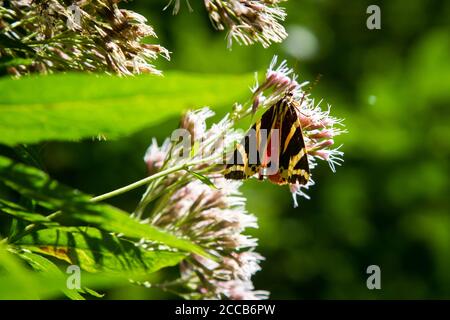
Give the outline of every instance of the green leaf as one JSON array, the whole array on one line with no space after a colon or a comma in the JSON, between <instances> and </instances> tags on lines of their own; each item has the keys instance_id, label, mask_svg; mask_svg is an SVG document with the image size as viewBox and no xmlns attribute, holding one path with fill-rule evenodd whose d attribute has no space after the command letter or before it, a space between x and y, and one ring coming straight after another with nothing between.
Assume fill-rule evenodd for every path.
<instances>
[{"instance_id":1,"label":"green leaf","mask_svg":"<svg viewBox=\"0 0 450 320\"><path fill-rule=\"evenodd\" d=\"M138 276L154 272L162 268L175 265L185 258L186 254L178 252L159 250L146 250L136 246L131 242L94 228L86 227L59 227L55 228L44 229L28 235L15 242L18 247L42 254L50 255L73 265L77 265L84 270L94 273L97 272L120 273Z\"/></svg>"},{"instance_id":2,"label":"green leaf","mask_svg":"<svg viewBox=\"0 0 450 320\"><path fill-rule=\"evenodd\" d=\"M223 106L230 106L247 95L249 86L252 82L252 75L242 75L238 76L228 75L190 74L176 72L167 72L164 77L148 76L138 76L131 78L121 78L113 76L78 74L65 74L25 77L19 80L9 79L0 79L0 143L11 145L22 143L34 143L45 140L79 140L83 138L99 136L110 138L116 138L158 123L171 116L177 116L187 109L194 109L204 105Z\"/></svg>"},{"instance_id":3,"label":"green leaf","mask_svg":"<svg viewBox=\"0 0 450 320\"><path fill-rule=\"evenodd\" d=\"M26 261L37 271L43 272L47 273L50 277L58 279L62 284L66 279L62 271L51 261L47 259L40 255L29 252L24 251L17 254ZM73 300L86 300L76 289L71 290L66 287L62 287L61 289L65 295L69 298Z\"/></svg>"},{"instance_id":4,"label":"green leaf","mask_svg":"<svg viewBox=\"0 0 450 320\"><path fill-rule=\"evenodd\" d=\"M0 244L0 299L43 299L58 296L66 286L66 283L60 278L51 277L48 272L36 273L26 268L24 264L11 253L7 251L7 247Z\"/></svg>"},{"instance_id":5,"label":"green leaf","mask_svg":"<svg viewBox=\"0 0 450 320\"><path fill-rule=\"evenodd\" d=\"M19 218L23 220L28 221L33 223L56 224L50 220L45 216L37 213L33 213L29 212L24 208L14 203L1 199L0 200L0 212Z\"/></svg>"},{"instance_id":6,"label":"green leaf","mask_svg":"<svg viewBox=\"0 0 450 320\"><path fill-rule=\"evenodd\" d=\"M24 266L21 260L11 253L11 249L5 246L0 243L0 300L23 299L46 299L58 297L63 292L67 289L66 279L59 277L55 277L53 273L48 271L36 272L32 271ZM121 285L122 286L129 283L129 278L125 275L112 275L108 273L94 274L87 273L82 275L81 280L82 287L105 288ZM45 264L42 259L37 258L33 256L36 269L38 264L45 270ZM13 249L13 253L17 254L17 251Z\"/></svg>"},{"instance_id":7,"label":"green leaf","mask_svg":"<svg viewBox=\"0 0 450 320\"><path fill-rule=\"evenodd\" d=\"M83 291L97 298L102 298L106 295L105 294L101 294L97 292L96 291L86 287L82 289L84 290Z\"/></svg>"},{"instance_id":8,"label":"green leaf","mask_svg":"<svg viewBox=\"0 0 450 320\"><path fill-rule=\"evenodd\" d=\"M203 175L193 171L186 169L184 169L188 172L203 183L214 189L218 189L212 181L207 177Z\"/></svg>"},{"instance_id":9,"label":"green leaf","mask_svg":"<svg viewBox=\"0 0 450 320\"><path fill-rule=\"evenodd\" d=\"M150 225L141 223L122 210L106 204L91 202L89 196L60 184L41 171L36 168L13 162L9 159L0 156L0 179L8 186L20 193L35 200L42 206L52 210L61 210L63 213L56 221L62 224L67 223L64 219L69 219L69 223L73 226L73 222L79 222L90 225L109 232L122 233L126 236L139 239L142 238L163 243L171 247L194 253L211 258L201 247L185 239L181 239L174 235Z\"/></svg>"}]
</instances>

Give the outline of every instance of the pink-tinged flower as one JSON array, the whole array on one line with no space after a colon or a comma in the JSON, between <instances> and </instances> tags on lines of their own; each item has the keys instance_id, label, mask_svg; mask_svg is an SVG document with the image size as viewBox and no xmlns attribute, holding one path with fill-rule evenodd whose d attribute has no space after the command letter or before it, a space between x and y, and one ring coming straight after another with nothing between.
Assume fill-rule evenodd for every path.
<instances>
[{"instance_id":1,"label":"pink-tinged flower","mask_svg":"<svg viewBox=\"0 0 450 320\"><path fill-rule=\"evenodd\" d=\"M257 298L268 297L265 292L252 290L251 276L260 269L259 262L264 258L253 251L257 245L257 239L243 233L249 228L257 228L257 218L245 210L246 200L238 189L243 182L226 180L221 174L223 166L213 160L222 158L227 145L242 136L232 129L233 123L228 114L222 120L208 128L205 121L214 114L209 108L203 108L195 111L189 111L182 117L180 128L187 132L192 141L188 144L193 148L188 153L188 158L176 158L181 150L179 142L166 140L160 148L154 139L144 158L150 173L154 173L178 165L203 158L206 154L210 160L190 167L190 171L199 172L212 183L214 187L191 175L178 172L170 174L163 179L150 185L143 197L134 215L140 218L143 223L148 223L194 242L213 256L218 258L218 262L196 255L192 255L180 264L181 279L176 283L181 283L189 293L182 295L188 298L220 299L224 298L231 299L246 297ZM159 204L151 210L147 210L147 205L153 198L160 196ZM137 244L144 248L151 249L156 244L143 240Z\"/></svg>"},{"instance_id":2,"label":"pink-tinged flower","mask_svg":"<svg viewBox=\"0 0 450 320\"><path fill-rule=\"evenodd\" d=\"M168 230L175 234L189 239L203 248L212 255L219 258L218 262L196 255L193 255L182 264L181 274L185 286L193 290L191 297L199 295L204 298L213 299L227 298L234 299L249 297L253 299L266 297L267 294L262 294L258 291L254 291L251 282L251 275L260 270L259 263L264 258L253 251L257 244L257 240L242 233L249 228L257 228L257 218L245 211L245 201L238 189L241 183L234 181L228 181L221 177L211 177L211 181L221 189L214 189L197 180L190 181L183 187L173 193L162 210L148 219L152 225Z\"/></svg>"},{"instance_id":3,"label":"pink-tinged flower","mask_svg":"<svg viewBox=\"0 0 450 320\"><path fill-rule=\"evenodd\" d=\"M149 174L152 174L158 171L163 165L168 155L170 146L170 142L167 138L163 144L159 147L155 138L153 138L151 143L146 152L144 158L145 163L146 163Z\"/></svg>"},{"instance_id":4,"label":"pink-tinged flower","mask_svg":"<svg viewBox=\"0 0 450 320\"><path fill-rule=\"evenodd\" d=\"M246 229L258 227L256 217L248 213L245 208L245 198L241 195L239 188L242 182L223 179L223 164L218 164L218 160L233 150L233 142L242 136L232 128L236 121L255 112L259 109L266 110L288 95L293 98L289 102L295 103L297 116L301 126L310 170L315 168L318 160L324 160L328 162L333 171L342 161L343 152L333 146L335 137L347 131L342 128L342 120L331 116L329 107L325 111L302 89L307 82L299 84L293 70L288 68L284 61L276 68L276 58L274 58L262 82L252 89L252 97L245 105L235 104L232 113L210 127L205 122L214 113L208 108L188 112L182 118L180 127L190 138L188 145L190 149L186 157L181 159L176 156L183 151L181 145L175 141L166 142L159 148L154 140L147 152L145 159L150 171L169 170L164 179L156 180L149 185L134 215L141 219L142 223L148 223L190 240L219 260L215 261L196 255L192 255L180 264L181 278L175 283L182 286L188 291L182 295L189 298L217 299L221 298L236 299L259 299L268 297L268 292L255 290L251 281L253 274L260 270L260 263L264 258L253 251L257 245L257 239L245 234ZM298 194L307 197L305 190L315 183L309 177L307 185L291 184L290 188L296 207ZM152 249L154 243L143 240L138 245ZM148 210L147 206L153 199L158 199L157 205ZM168 169L176 167L186 170L186 174L179 171L173 172ZM232 138L222 138L227 135Z\"/></svg>"},{"instance_id":5,"label":"pink-tinged flower","mask_svg":"<svg viewBox=\"0 0 450 320\"><path fill-rule=\"evenodd\" d=\"M259 290L255 291L252 283L247 281L231 280L232 281L221 282L219 285L220 290L224 296L232 300L261 300L268 299L269 295L269 291Z\"/></svg>"},{"instance_id":6,"label":"pink-tinged flower","mask_svg":"<svg viewBox=\"0 0 450 320\"><path fill-rule=\"evenodd\" d=\"M238 119L254 113L258 110L266 110L270 108L288 95L291 96L296 106L296 113L301 126L306 149L306 155L308 160L310 172L317 166L317 160L322 160L327 161L332 171L335 172L337 166L342 165L344 153L340 150L341 146L335 147L335 138L340 135L347 132L344 128L343 120L332 116L330 110L330 106L323 110L320 102L316 104L315 101L308 92L303 89L309 82L298 83L296 75L293 70L287 67L286 61L282 61L277 67L277 58L275 55L261 83L256 82L255 86L251 89L252 93L252 98L248 103L235 109L233 113L233 118ZM295 208L298 205L297 200L298 195L308 198L305 191L314 184L311 175L306 185L297 184L289 186L293 195ZM269 180L276 183L278 174L269 176Z\"/></svg>"},{"instance_id":7,"label":"pink-tinged flower","mask_svg":"<svg viewBox=\"0 0 450 320\"><path fill-rule=\"evenodd\" d=\"M305 82L300 84L297 81L297 76L292 69L288 67L286 61L283 61L277 66L278 57L274 56L267 71L263 80L260 85L256 75L255 84L251 90L252 92L251 109L247 110L247 114L250 110L253 114L259 109L267 109L269 108L281 99L288 93L301 91L301 88L309 82Z\"/></svg>"},{"instance_id":8,"label":"pink-tinged flower","mask_svg":"<svg viewBox=\"0 0 450 320\"><path fill-rule=\"evenodd\" d=\"M340 166L343 161L343 152L339 150L342 146L334 147L334 138L339 135L348 132L344 128L343 119L336 118L330 115L330 105L325 112L321 109L320 104L315 104L314 100L305 95L304 97L300 98L302 102L298 111L298 115L301 123L307 151L308 159L311 163L312 161L311 167L315 167L314 160L317 159L327 161L332 171L335 172L336 166Z\"/></svg>"},{"instance_id":9,"label":"pink-tinged flower","mask_svg":"<svg viewBox=\"0 0 450 320\"><path fill-rule=\"evenodd\" d=\"M285 29L279 22L284 21L286 14L283 8L277 5L284 0L204 0L204 4L214 27L218 30L228 30L228 46L231 47L233 41L246 45L250 45L256 43L261 43L264 48L268 47L272 43L278 43L283 41L288 35ZM176 14L180 10L181 0L170 0L166 8L173 4L173 13ZM187 6L191 9L187 0Z\"/></svg>"},{"instance_id":10,"label":"pink-tinged flower","mask_svg":"<svg viewBox=\"0 0 450 320\"><path fill-rule=\"evenodd\" d=\"M194 111L188 111L182 118L180 127L189 131L191 138L194 142L199 141L204 137L207 129L206 120L214 115L214 112L209 109L205 107Z\"/></svg>"},{"instance_id":11,"label":"pink-tinged flower","mask_svg":"<svg viewBox=\"0 0 450 320\"><path fill-rule=\"evenodd\" d=\"M109 1L73 1L69 1L66 7L63 1L55 0L36 1L26 0L10 0L5 8L0 13L0 35L23 44L22 48L6 48L0 52L0 56L15 58L19 57L28 63L19 64L8 70L15 75L22 75L35 72L42 73L50 73L58 71L80 71L103 72L124 75L130 75L143 73L162 74L150 63L159 56L169 59L169 52L161 46L141 43L144 38L157 38L154 30L148 23L145 17L135 12L118 8L121 0Z\"/></svg>"}]
</instances>

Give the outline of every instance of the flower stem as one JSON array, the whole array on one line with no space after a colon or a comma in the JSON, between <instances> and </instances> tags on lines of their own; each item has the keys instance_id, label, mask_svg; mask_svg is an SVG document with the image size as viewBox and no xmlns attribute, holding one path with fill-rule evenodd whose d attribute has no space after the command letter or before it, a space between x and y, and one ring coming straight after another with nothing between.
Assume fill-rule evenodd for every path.
<instances>
[{"instance_id":1,"label":"flower stem","mask_svg":"<svg viewBox=\"0 0 450 320\"><path fill-rule=\"evenodd\" d=\"M104 194L95 197L90 200L93 202L99 202L122 194L144 185L145 185L154 180L162 177L177 171L188 169L189 166L195 165L211 161L212 160L216 160L216 157L209 157L211 158L206 158L172 167L154 174L123 187Z\"/></svg>"},{"instance_id":2,"label":"flower stem","mask_svg":"<svg viewBox=\"0 0 450 320\"><path fill-rule=\"evenodd\" d=\"M14 237L14 241L20 239L26 235L30 233L40 226L41 225L37 223L33 223L25 227L25 229L21 233ZM56 217L57 217L63 213L61 212L63 211L59 210L47 216L48 221L49 220L51 220ZM13 242L13 239L9 239L9 241Z\"/></svg>"},{"instance_id":3,"label":"flower stem","mask_svg":"<svg viewBox=\"0 0 450 320\"><path fill-rule=\"evenodd\" d=\"M191 166L203 163L217 160L217 156L213 156L215 157L211 157L198 160L172 167L142 179L123 187L101 195L95 197L90 199L91 202L99 202L122 194L144 185L149 183L154 180L165 176L174 172L187 169ZM29 225L24 229L23 233L19 234L15 239L19 239L33 231L40 225L34 223ZM59 210L47 216L48 219L50 220L62 214L63 211Z\"/></svg>"}]
</instances>

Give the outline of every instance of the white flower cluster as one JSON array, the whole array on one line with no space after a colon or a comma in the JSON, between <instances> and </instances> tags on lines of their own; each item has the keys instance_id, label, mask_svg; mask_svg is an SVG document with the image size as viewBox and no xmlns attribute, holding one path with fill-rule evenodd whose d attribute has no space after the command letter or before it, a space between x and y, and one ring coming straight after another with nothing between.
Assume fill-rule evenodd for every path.
<instances>
[{"instance_id":1,"label":"white flower cluster","mask_svg":"<svg viewBox=\"0 0 450 320\"><path fill-rule=\"evenodd\" d=\"M8 40L12 44L5 48L0 48L0 58L5 57L19 58L20 63L10 66L6 69L10 74L18 76L34 72L43 73L74 70L79 71L105 72L114 74L125 75L144 73L161 74L155 67L150 63L160 55L169 59L169 52L164 48L158 45L141 43L143 38L150 37L157 38L154 30L147 22L146 18L136 12L118 8L120 0L114 1L103 0L83 1L78 1L68 5L65 1L59 0L34 1L29 0L11 0L0 6L0 36Z\"/></svg>"},{"instance_id":2,"label":"white flower cluster","mask_svg":"<svg viewBox=\"0 0 450 320\"><path fill-rule=\"evenodd\" d=\"M248 107L241 106L238 108L244 110L243 116L254 112L259 109L265 110L271 107L286 95L291 95L298 105L297 111L297 115L300 122L305 143L310 170L317 166L317 159L327 161L332 171L335 172L336 166L342 165L344 153L340 150L341 146L334 147L334 138L339 135L347 132L344 128L343 120L330 115L330 104L324 111L321 107L322 101L317 103L304 88L309 82L297 83L297 76L292 69L287 67L286 61L281 62L277 67L277 58L275 55L260 85L257 80L252 90L253 95L252 100ZM315 184L311 177L306 185L290 185L290 189L293 194L294 202L294 206L297 206L297 195L308 197L304 190ZM237 114L237 118L242 117L242 114Z\"/></svg>"},{"instance_id":3,"label":"white flower cluster","mask_svg":"<svg viewBox=\"0 0 450 320\"><path fill-rule=\"evenodd\" d=\"M189 239L217 258L217 262L193 254L181 264L181 279L176 283L190 290L182 295L189 298L216 299L259 299L268 297L268 291L255 291L251 279L252 275L260 269L259 262L264 258L254 251L258 240L242 233L248 228L258 228L256 217L248 213L245 208L246 200L238 190L242 182L226 180L220 173L221 167L213 161L223 156L225 143L215 144L224 134L232 132L230 139L238 138L238 134L232 130L232 123L227 116L208 130L205 120L214 114L207 107L196 111L186 113L181 122L181 128L188 131L193 138L194 145L189 158L180 160L177 156L180 151L180 144L171 143L168 139L159 148L154 140L144 158L151 173L178 164L182 161L191 162L207 152L211 160L192 167L191 170L206 177L214 186L208 185L191 175L178 172L168 176L161 183L150 185L140 204L147 204L149 199L154 199L155 194L164 193L156 209L147 214L145 205L141 205L136 215L148 223Z\"/></svg>"},{"instance_id":4,"label":"white flower cluster","mask_svg":"<svg viewBox=\"0 0 450 320\"><path fill-rule=\"evenodd\" d=\"M281 42L287 37L287 33L284 27L278 22L284 20L286 16L285 10L277 5L286 0L204 0L204 4L214 27L218 30L228 30L228 46L231 47L233 40L240 44L249 45L256 43L260 43L266 48L273 42L277 43ZM181 0L170 0L169 5L174 4L173 12L177 13L180 7Z\"/></svg>"},{"instance_id":5,"label":"white flower cluster","mask_svg":"<svg viewBox=\"0 0 450 320\"><path fill-rule=\"evenodd\" d=\"M220 160L229 155L229 147L234 148L234 142L243 138L234 128L236 121L259 110L266 111L288 95L293 99L299 121L302 128L310 171L315 168L318 160L327 160L332 170L342 162L343 153L337 148L333 148L334 137L345 132L342 128L342 120L331 116L329 107L324 111L303 88L307 83L299 84L293 71L283 61L277 68L277 61L275 56L261 84L257 83L252 89L252 97L243 105L236 104L231 115L227 115L220 121L208 128L206 120L215 114L209 109L204 108L186 113L182 118L180 128L173 133L172 140L167 140L159 147L154 139L144 158L151 175L172 168L181 168L160 179L155 180L150 184L134 215L145 222L189 239L203 248L213 256L218 257L218 262L196 255L192 255L181 263L181 279L175 283L185 289L182 295L188 298L211 299L215 298L244 299L268 298L268 293L264 291L255 291L251 279L252 275L260 269L259 263L264 259L254 251L258 241L242 233L248 228L257 228L256 217L248 213L245 208L245 199L239 190L242 181L228 180L223 177L224 165ZM297 195L307 196L304 191L314 183L311 178L306 185L291 184L290 189L293 195L295 207L297 205ZM155 199L156 205L148 206ZM153 245L150 243L141 243L141 245Z\"/></svg>"}]
</instances>

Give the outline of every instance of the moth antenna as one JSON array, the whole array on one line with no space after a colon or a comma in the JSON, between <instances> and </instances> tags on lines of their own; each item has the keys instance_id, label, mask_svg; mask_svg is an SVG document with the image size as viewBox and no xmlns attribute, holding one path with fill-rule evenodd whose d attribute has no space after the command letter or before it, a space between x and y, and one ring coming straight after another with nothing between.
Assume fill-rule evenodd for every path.
<instances>
[{"instance_id":1,"label":"moth antenna","mask_svg":"<svg viewBox=\"0 0 450 320\"><path fill-rule=\"evenodd\" d=\"M302 96L299 102L295 104L295 107L298 112L306 116L306 114L302 112L300 108L306 96L311 93L311 92L318 84L323 75L320 72L316 77L314 81L308 88L303 91Z\"/></svg>"},{"instance_id":2,"label":"moth antenna","mask_svg":"<svg viewBox=\"0 0 450 320\"><path fill-rule=\"evenodd\" d=\"M310 92L316 87L323 75L319 73L316 77L314 81L309 87L307 91Z\"/></svg>"}]
</instances>

